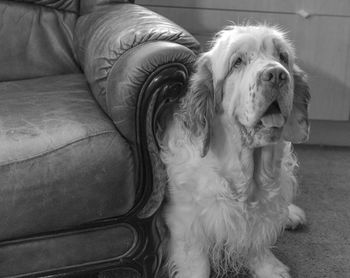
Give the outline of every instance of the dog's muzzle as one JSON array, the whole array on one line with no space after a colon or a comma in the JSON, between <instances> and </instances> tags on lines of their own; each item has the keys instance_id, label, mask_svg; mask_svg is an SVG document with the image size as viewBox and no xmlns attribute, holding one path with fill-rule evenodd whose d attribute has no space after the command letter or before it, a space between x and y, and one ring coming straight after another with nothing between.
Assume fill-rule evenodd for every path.
<instances>
[{"instance_id":1,"label":"dog's muzzle","mask_svg":"<svg viewBox=\"0 0 350 278\"><path fill-rule=\"evenodd\" d=\"M264 97L266 106L263 110L263 113L260 117L259 123L267 128L274 127L280 128L283 126L290 111L286 111L283 97L283 93L290 84L290 78L289 74L286 69L281 66L277 65L269 65L264 69L260 75L260 83L263 89L262 93Z\"/></svg>"},{"instance_id":2,"label":"dog's muzzle","mask_svg":"<svg viewBox=\"0 0 350 278\"><path fill-rule=\"evenodd\" d=\"M266 86L276 88L280 88L287 84L289 81L289 75L287 71L283 68L278 66L276 67L270 67L264 70L261 75L261 81L264 86Z\"/></svg>"}]
</instances>

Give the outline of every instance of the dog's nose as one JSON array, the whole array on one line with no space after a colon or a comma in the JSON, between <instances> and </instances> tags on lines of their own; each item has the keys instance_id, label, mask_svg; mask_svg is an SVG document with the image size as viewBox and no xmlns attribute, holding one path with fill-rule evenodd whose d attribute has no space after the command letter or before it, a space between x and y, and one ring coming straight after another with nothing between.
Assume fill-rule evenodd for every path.
<instances>
[{"instance_id":1,"label":"dog's nose","mask_svg":"<svg viewBox=\"0 0 350 278\"><path fill-rule=\"evenodd\" d=\"M282 68L278 67L274 67L274 68L267 69L263 72L261 77L262 81L263 81L272 85L276 85L281 86L285 84L288 80L288 75L286 71Z\"/></svg>"}]
</instances>

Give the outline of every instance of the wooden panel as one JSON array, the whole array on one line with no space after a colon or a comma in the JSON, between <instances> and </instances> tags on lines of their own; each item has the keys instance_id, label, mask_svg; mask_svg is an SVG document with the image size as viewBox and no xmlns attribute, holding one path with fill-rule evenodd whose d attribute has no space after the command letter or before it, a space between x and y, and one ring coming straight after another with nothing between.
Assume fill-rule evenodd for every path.
<instances>
[{"instance_id":1,"label":"wooden panel","mask_svg":"<svg viewBox=\"0 0 350 278\"><path fill-rule=\"evenodd\" d=\"M313 15L327 15L350 16L350 0L289 0L285 1L277 0L240 0L236 1L230 0L178 0L175 1L171 0L136 0L137 4L148 6L166 6L194 8L218 10L238 10L243 11L266 12L291 13L296 13L299 9L304 9Z\"/></svg>"},{"instance_id":2,"label":"wooden panel","mask_svg":"<svg viewBox=\"0 0 350 278\"><path fill-rule=\"evenodd\" d=\"M341 120L349 120L350 106L350 18L344 17L320 17L316 16L305 19L293 14L263 13L216 10L202 9L153 7L151 8L157 12L166 16L185 28L196 37L202 44L203 49L207 48L206 41L211 39L212 35L233 21L240 23L250 20L252 22L266 22L283 26L289 33L290 39L294 42L300 66L308 73L310 82L312 98L310 110L310 117L314 119ZM206 3L212 3L207 1L203 1Z\"/></svg>"}]
</instances>

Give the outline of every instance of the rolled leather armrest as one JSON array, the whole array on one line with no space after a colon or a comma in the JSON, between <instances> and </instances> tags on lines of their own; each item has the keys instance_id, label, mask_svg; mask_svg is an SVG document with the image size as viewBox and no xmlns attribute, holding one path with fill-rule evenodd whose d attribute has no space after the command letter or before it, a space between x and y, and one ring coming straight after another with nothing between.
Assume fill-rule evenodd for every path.
<instances>
[{"instance_id":1,"label":"rolled leather armrest","mask_svg":"<svg viewBox=\"0 0 350 278\"><path fill-rule=\"evenodd\" d=\"M138 99L145 82L160 67L171 64L179 63L190 69L199 51L199 43L185 30L163 17L140 6L132 4L118 4L106 6L92 13L81 16L78 20L76 28L75 46L78 59L85 74L92 92L100 105L113 120L120 132L131 141L135 141L135 121Z\"/></svg>"}]
</instances>

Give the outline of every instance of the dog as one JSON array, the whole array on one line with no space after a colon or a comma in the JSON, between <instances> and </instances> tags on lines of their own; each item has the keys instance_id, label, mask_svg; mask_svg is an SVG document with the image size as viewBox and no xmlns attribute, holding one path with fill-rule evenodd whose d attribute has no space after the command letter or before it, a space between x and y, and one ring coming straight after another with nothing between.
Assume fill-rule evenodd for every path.
<instances>
[{"instance_id":1,"label":"dog","mask_svg":"<svg viewBox=\"0 0 350 278\"><path fill-rule=\"evenodd\" d=\"M295 172L297 161L292 149L292 143L301 143L309 138L308 106L310 95L306 75L295 63L295 54L291 43L279 28L265 25L229 26L216 35L209 50L198 58L189 82L186 94L180 100L161 140L161 158L166 167L168 178L168 198L163 215L170 234L167 250L167 267L170 277L185 278L209 278L213 271L218 276L246 269L256 278L290 278L289 268L277 259L270 250L280 233L287 227L293 228L306 222L304 211L292 203L297 187Z\"/></svg>"}]
</instances>

